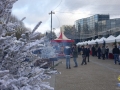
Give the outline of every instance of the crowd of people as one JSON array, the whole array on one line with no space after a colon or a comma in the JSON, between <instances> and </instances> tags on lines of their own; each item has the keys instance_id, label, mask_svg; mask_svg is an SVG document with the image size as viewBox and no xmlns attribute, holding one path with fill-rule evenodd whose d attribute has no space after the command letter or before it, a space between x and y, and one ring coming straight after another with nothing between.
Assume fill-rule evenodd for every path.
<instances>
[{"instance_id":1,"label":"crowd of people","mask_svg":"<svg viewBox=\"0 0 120 90\"><path fill-rule=\"evenodd\" d=\"M82 46L80 51L80 53L78 49L80 49L75 45L77 44L73 44L72 47L68 46L65 46L64 51L64 52L66 59L66 69L71 69L70 61L71 55L72 55L74 63L75 63L75 66L73 67L78 67L77 59L79 54L81 54L83 58L82 63L81 61L81 65L84 65L82 64L87 65L86 57L89 63L89 57L90 51L89 47L86 47Z\"/></svg>"},{"instance_id":2,"label":"crowd of people","mask_svg":"<svg viewBox=\"0 0 120 90\"><path fill-rule=\"evenodd\" d=\"M81 65L87 65L87 62L91 62L89 60L90 53L93 57L96 56L99 58L97 59L104 59L102 60L109 59L109 49L107 45L105 48L104 44L102 47L98 46L97 49L94 45L91 47L88 46L90 45L82 46L76 46L76 44L73 44L71 48L70 46L65 46L64 49L64 54L66 58L66 69L71 69L70 61L71 55L72 55L74 63L75 63L75 66L73 67L78 67L78 65L77 61L78 55L82 55L82 60ZM120 57L119 59L120 52L119 48L115 45L113 49L112 48L112 52L114 57L114 64L117 64L117 62L120 66Z\"/></svg>"}]
</instances>

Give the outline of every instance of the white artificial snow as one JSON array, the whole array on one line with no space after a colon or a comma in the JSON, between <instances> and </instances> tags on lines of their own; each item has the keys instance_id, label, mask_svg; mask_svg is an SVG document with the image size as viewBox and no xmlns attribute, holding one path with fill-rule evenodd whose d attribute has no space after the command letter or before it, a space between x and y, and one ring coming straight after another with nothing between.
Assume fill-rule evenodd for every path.
<instances>
[{"instance_id":1,"label":"white artificial snow","mask_svg":"<svg viewBox=\"0 0 120 90\"><path fill-rule=\"evenodd\" d=\"M34 66L34 64L37 60L39 61L42 59L47 59L51 58L56 57L55 51L51 45L47 37L44 37L39 40L37 40L34 38L40 34L33 34L42 22L40 21L35 27L31 33L29 32L27 32L21 35L21 37L18 41L15 35L16 32L15 27L16 29L19 25L20 27L19 23L15 22L15 23L10 22L9 19L10 18L13 5L17 0L0 0L0 90L45 90L54 90L54 88L49 86L51 85L50 84L46 82L43 81L43 80L52 78L51 77L50 74L56 73L58 71L54 72L49 69L50 67L47 69L40 68L47 64L49 63L46 61L39 66L38 67ZM39 54L40 55L32 53L36 50L41 50L41 53ZM7 32L8 33L12 34L10 36L6 36ZM22 18L21 22L23 20Z\"/></svg>"}]
</instances>

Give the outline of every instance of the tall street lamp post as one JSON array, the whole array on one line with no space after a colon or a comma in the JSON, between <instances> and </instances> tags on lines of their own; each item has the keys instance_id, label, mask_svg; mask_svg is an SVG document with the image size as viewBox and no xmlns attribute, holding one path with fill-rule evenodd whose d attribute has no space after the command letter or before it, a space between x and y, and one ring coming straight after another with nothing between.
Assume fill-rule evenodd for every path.
<instances>
[{"instance_id":1,"label":"tall street lamp post","mask_svg":"<svg viewBox=\"0 0 120 90\"><path fill-rule=\"evenodd\" d=\"M55 31L54 33L55 29L54 27L53 29L53 33L52 36L53 34L52 38L55 39Z\"/></svg>"},{"instance_id":2,"label":"tall street lamp post","mask_svg":"<svg viewBox=\"0 0 120 90\"><path fill-rule=\"evenodd\" d=\"M52 39L52 14L54 14L56 13L51 11L49 14L51 14L51 41ZM54 58L49 59L53 62L52 66L54 70L55 69L54 66Z\"/></svg>"},{"instance_id":3,"label":"tall street lamp post","mask_svg":"<svg viewBox=\"0 0 120 90\"><path fill-rule=\"evenodd\" d=\"M49 14L51 14L51 41L52 39L52 14L54 14L56 13L51 11Z\"/></svg>"}]
</instances>

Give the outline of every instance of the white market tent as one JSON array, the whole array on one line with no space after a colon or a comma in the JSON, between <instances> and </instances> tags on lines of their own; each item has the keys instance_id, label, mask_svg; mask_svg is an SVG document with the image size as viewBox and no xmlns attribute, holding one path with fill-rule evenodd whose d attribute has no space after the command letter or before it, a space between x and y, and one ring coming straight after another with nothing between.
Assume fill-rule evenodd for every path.
<instances>
[{"instance_id":1,"label":"white market tent","mask_svg":"<svg viewBox=\"0 0 120 90\"><path fill-rule=\"evenodd\" d=\"M105 40L105 44L106 43L110 44L108 43L114 43L116 39L116 42L120 42L120 35L116 37L115 37L111 35L107 38L103 37L100 39L93 40L92 38L91 42L89 39L89 41L81 42L77 43L77 45L88 45L86 44L91 45L96 44L97 41L99 43L97 44L102 44Z\"/></svg>"},{"instance_id":2,"label":"white market tent","mask_svg":"<svg viewBox=\"0 0 120 90\"><path fill-rule=\"evenodd\" d=\"M76 45L78 45L76 46L80 45L80 43L79 41Z\"/></svg>"},{"instance_id":3,"label":"white market tent","mask_svg":"<svg viewBox=\"0 0 120 90\"><path fill-rule=\"evenodd\" d=\"M80 45L85 45L89 42L85 41L83 42L81 42Z\"/></svg>"},{"instance_id":4,"label":"white market tent","mask_svg":"<svg viewBox=\"0 0 120 90\"><path fill-rule=\"evenodd\" d=\"M98 43L100 39L97 38L94 42L95 42L95 45L97 41Z\"/></svg>"},{"instance_id":5,"label":"white market tent","mask_svg":"<svg viewBox=\"0 0 120 90\"><path fill-rule=\"evenodd\" d=\"M92 38L91 42L90 40L88 44L96 44L97 41L98 43L99 39L93 40Z\"/></svg>"},{"instance_id":6,"label":"white market tent","mask_svg":"<svg viewBox=\"0 0 120 90\"><path fill-rule=\"evenodd\" d=\"M91 42L89 39L88 44Z\"/></svg>"},{"instance_id":7,"label":"white market tent","mask_svg":"<svg viewBox=\"0 0 120 90\"><path fill-rule=\"evenodd\" d=\"M85 40L84 45L87 45L88 42L86 41Z\"/></svg>"},{"instance_id":8,"label":"white market tent","mask_svg":"<svg viewBox=\"0 0 120 90\"><path fill-rule=\"evenodd\" d=\"M92 39L88 44L95 44L95 40Z\"/></svg>"},{"instance_id":9,"label":"white market tent","mask_svg":"<svg viewBox=\"0 0 120 90\"><path fill-rule=\"evenodd\" d=\"M114 36L110 35L106 40L106 43L111 43L115 42L115 38L116 39Z\"/></svg>"},{"instance_id":10,"label":"white market tent","mask_svg":"<svg viewBox=\"0 0 120 90\"><path fill-rule=\"evenodd\" d=\"M105 40L106 42L106 38L102 37L102 38L98 40L98 44L100 44L104 42Z\"/></svg>"},{"instance_id":11,"label":"white market tent","mask_svg":"<svg viewBox=\"0 0 120 90\"><path fill-rule=\"evenodd\" d=\"M120 42L120 35L116 37L116 41L119 42Z\"/></svg>"},{"instance_id":12,"label":"white market tent","mask_svg":"<svg viewBox=\"0 0 120 90\"><path fill-rule=\"evenodd\" d=\"M79 42L79 43L76 44L78 45L83 45L83 42Z\"/></svg>"},{"instance_id":13,"label":"white market tent","mask_svg":"<svg viewBox=\"0 0 120 90\"><path fill-rule=\"evenodd\" d=\"M95 41L96 42L98 42L100 39L97 38Z\"/></svg>"}]
</instances>

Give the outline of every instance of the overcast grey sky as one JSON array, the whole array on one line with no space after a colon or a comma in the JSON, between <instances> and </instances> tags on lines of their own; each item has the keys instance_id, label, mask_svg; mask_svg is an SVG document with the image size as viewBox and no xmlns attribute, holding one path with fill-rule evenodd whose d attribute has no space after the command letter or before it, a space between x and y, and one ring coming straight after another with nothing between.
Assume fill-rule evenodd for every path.
<instances>
[{"instance_id":1,"label":"overcast grey sky","mask_svg":"<svg viewBox=\"0 0 120 90\"><path fill-rule=\"evenodd\" d=\"M27 17L26 18L23 22L25 23L26 27L33 29L38 22L41 21L42 21L42 23L40 27L36 30L42 33L46 32L46 31L50 30L51 24L51 16L47 13L51 13L49 12L53 11L56 13L52 15L53 19L53 28L56 28L55 32L58 33L62 25L74 25L75 20L82 18L85 18L91 16L95 14L110 14L110 18L120 18L120 0L19 0L14 4L12 12L16 17L17 15L18 19L22 19L23 17Z\"/></svg>"}]
</instances>

